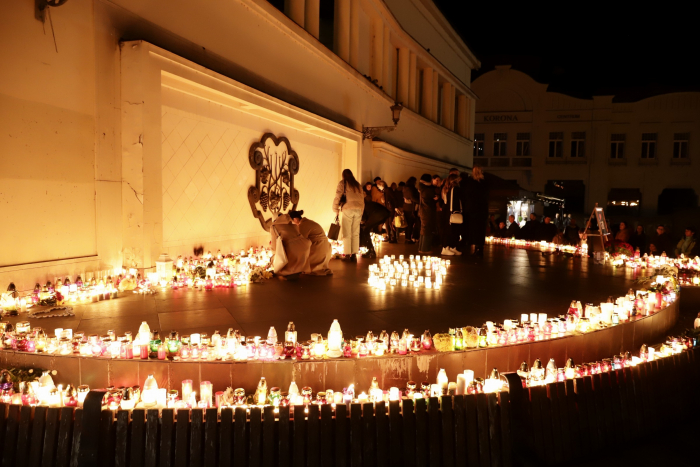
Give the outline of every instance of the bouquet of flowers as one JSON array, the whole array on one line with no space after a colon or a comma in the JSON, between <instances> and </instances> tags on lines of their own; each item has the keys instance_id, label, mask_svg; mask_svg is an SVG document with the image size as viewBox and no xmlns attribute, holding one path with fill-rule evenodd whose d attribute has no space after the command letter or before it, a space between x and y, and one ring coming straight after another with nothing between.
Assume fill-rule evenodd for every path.
<instances>
[{"instance_id":1,"label":"bouquet of flowers","mask_svg":"<svg viewBox=\"0 0 700 467\"><path fill-rule=\"evenodd\" d=\"M634 249L629 243L623 242L614 242L607 247L608 253L614 258L618 257L623 256L630 258L634 257Z\"/></svg>"}]
</instances>

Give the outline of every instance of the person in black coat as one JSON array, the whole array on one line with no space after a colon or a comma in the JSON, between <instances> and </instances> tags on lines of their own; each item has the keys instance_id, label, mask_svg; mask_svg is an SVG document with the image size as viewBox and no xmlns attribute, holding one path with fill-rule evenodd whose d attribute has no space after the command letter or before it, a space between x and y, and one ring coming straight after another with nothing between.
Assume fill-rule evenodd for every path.
<instances>
[{"instance_id":1,"label":"person in black coat","mask_svg":"<svg viewBox=\"0 0 700 467\"><path fill-rule=\"evenodd\" d=\"M388 209L378 203L366 200L365 200L360 233L360 246L366 247L368 251L367 257L372 258L376 258L376 252L373 246L370 233L374 231L378 226L386 222L391 214Z\"/></svg>"},{"instance_id":2,"label":"person in black coat","mask_svg":"<svg viewBox=\"0 0 700 467\"><path fill-rule=\"evenodd\" d=\"M577 224L575 218L570 218L568 225L565 227L564 236L570 245L576 246L580 245L581 240L579 232L581 231Z\"/></svg>"},{"instance_id":3,"label":"person in black coat","mask_svg":"<svg viewBox=\"0 0 700 467\"><path fill-rule=\"evenodd\" d=\"M508 219L509 219L510 224L507 229L507 238L512 238L519 239L521 234L521 230L520 227L516 221L514 215L510 215Z\"/></svg>"},{"instance_id":4,"label":"person in black coat","mask_svg":"<svg viewBox=\"0 0 700 467\"><path fill-rule=\"evenodd\" d=\"M397 243L397 232L394 225L395 209L395 196L392 190L382 179L377 182L377 189L383 193L383 206L390 212L390 216L385 223L385 229L387 233L389 243Z\"/></svg>"},{"instance_id":5,"label":"person in black coat","mask_svg":"<svg viewBox=\"0 0 700 467\"><path fill-rule=\"evenodd\" d=\"M417 222L418 217L416 216L417 207L420 201L418 190L416 188L417 179L414 177L410 177L406 182L402 190L403 200L403 205L404 217L406 222L405 235L405 243L410 244L415 243L414 237L418 237L419 232L413 232L421 227Z\"/></svg>"},{"instance_id":6,"label":"person in black coat","mask_svg":"<svg viewBox=\"0 0 700 467\"><path fill-rule=\"evenodd\" d=\"M557 226L551 222L553 220L548 216L546 216L543 223L540 228L540 235L539 240L541 241L552 242L554 238L559 232Z\"/></svg>"},{"instance_id":7,"label":"person in black coat","mask_svg":"<svg viewBox=\"0 0 700 467\"><path fill-rule=\"evenodd\" d=\"M479 256L483 256L483 249L485 242L486 229L488 218L488 209L489 189L482 170L480 166L474 166L472 170L472 175L464 183L462 192L463 200L463 208L468 218L467 226L468 234L467 245L474 245L475 248L474 255Z\"/></svg>"},{"instance_id":8,"label":"person in black coat","mask_svg":"<svg viewBox=\"0 0 700 467\"><path fill-rule=\"evenodd\" d=\"M646 235L644 231L644 227L641 225L637 225L634 234L633 232L629 239L629 243L636 251L637 247L640 251L640 256L647 252L647 240Z\"/></svg>"},{"instance_id":9,"label":"person in black coat","mask_svg":"<svg viewBox=\"0 0 700 467\"><path fill-rule=\"evenodd\" d=\"M525 226L521 230L521 238L525 240L532 241L538 241L540 237L540 228L541 224L538 220L536 213L530 213L530 220L526 221Z\"/></svg>"},{"instance_id":10,"label":"person in black coat","mask_svg":"<svg viewBox=\"0 0 700 467\"><path fill-rule=\"evenodd\" d=\"M508 230L504 221L500 221L496 230L493 236L497 238L512 238L509 234Z\"/></svg>"},{"instance_id":11,"label":"person in black coat","mask_svg":"<svg viewBox=\"0 0 700 467\"><path fill-rule=\"evenodd\" d=\"M658 225L656 231L656 235L652 237L649 243L649 253L659 257L664 251L668 257L674 257L675 245L671 239L669 234L665 232L665 227L662 225Z\"/></svg>"},{"instance_id":12,"label":"person in black coat","mask_svg":"<svg viewBox=\"0 0 700 467\"><path fill-rule=\"evenodd\" d=\"M459 184L461 180L458 175L451 174L444 182L439 194L439 200L440 214L439 218L441 235L441 244L442 248L441 255L460 255L462 254L457 248L462 227L462 223L456 224L451 223L451 217L452 213L460 213L464 217L462 206L462 201L461 190Z\"/></svg>"}]
</instances>

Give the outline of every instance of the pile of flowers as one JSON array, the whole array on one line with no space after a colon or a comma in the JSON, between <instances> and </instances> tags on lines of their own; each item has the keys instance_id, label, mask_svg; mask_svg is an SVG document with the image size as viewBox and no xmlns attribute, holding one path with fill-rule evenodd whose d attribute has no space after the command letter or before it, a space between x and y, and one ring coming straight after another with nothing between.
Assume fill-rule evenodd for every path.
<instances>
[{"instance_id":1,"label":"pile of flowers","mask_svg":"<svg viewBox=\"0 0 700 467\"><path fill-rule=\"evenodd\" d=\"M152 279L158 282L161 286L170 287L174 289L183 288L211 289L222 287L232 287L246 285L252 282L259 282L272 276L272 265L274 254L270 248L254 248L247 250L242 250L238 253L223 254L219 250L215 256L210 251L199 257L185 257L179 256L172 266L172 279L164 281L155 272Z\"/></svg>"}]
</instances>

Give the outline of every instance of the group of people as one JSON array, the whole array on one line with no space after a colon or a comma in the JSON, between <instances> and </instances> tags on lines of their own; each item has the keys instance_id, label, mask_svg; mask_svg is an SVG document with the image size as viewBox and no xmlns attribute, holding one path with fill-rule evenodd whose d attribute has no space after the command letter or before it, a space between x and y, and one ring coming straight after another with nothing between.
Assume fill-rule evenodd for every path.
<instances>
[{"instance_id":1,"label":"group of people","mask_svg":"<svg viewBox=\"0 0 700 467\"><path fill-rule=\"evenodd\" d=\"M545 216L541 222L536 214L532 213L522 229L513 215L509 216L507 222L503 220L496 222L492 217L489 221L489 232L493 237L522 239L532 241L544 241L562 244L579 245L582 240L582 231L577 224L576 219L570 216L562 223L553 222L551 217ZM666 230L666 226L658 224L654 234L648 238L642 225L637 225L633 231L623 220L608 240L612 243L625 243L630 245L633 250L639 249L641 254L646 253L656 255L660 255L665 252L668 257L678 257L682 254L687 257L693 257L700 254L700 248L696 247L696 232L694 227L690 226L686 227L682 238L676 242ZM598 229L594 224L593 228Z\"/></svg>"},{"instance_id":2,"label":"group of people","mask_svg":"<svg viewBox=\"0 0 700 467\"><path fill-rule=\"evenodd\" d=\"M474 244L476 255L483 255L488 211L488 186L480 167L475 166L471 175L459 172L456 168L451 169L447 178L443 179L438 175L423 174L419 180L412 176L404 182L389 184L379 177L361 187L351 170L345 169L342 174L342 180L338 183L332 209L341 223L344 253L347 260L356 261L360 246L367 248L369 257L376 257L370 234L384 227L389 243L397 243L400 229L404 230L406 244L418 243L419 254L432 254L434 241L440 244L442 255L460 255Z\"/></svg>"},{"instance_id":3,"label":"group of people","mask_svg":"<svg viewBox=\"0 0 700 467\"><path fill-rule=\"evenodd\" d=\"M614 236L614 241L631 245L634 250L639 249L641 254L646 253L659 256L663 253L670 257L678 257L682 254L686 257L693 257L700 254L700 248L696 247L696 233L695 228L691 226L687 226L681 239L677 241L671 237L671 235L663 224L656 225L655 233L648 238L642 225L637 225L633 232L624 221L619 223L618 229Z\"/></svg>"},{"instance_id":4,"label":"group of people","mask_svg":"<svg viewBox=\"0 0 700 467\"><path fill-rule=\"evenodd\" d=\"M531 213L529 219L522 228L517 222L514 215L509 215L508 222L501 220L496 227L493 220L490 221L491 233L494 237L522 239L532 241L544 241L557 243L578 245L581 239L579 234L580 230L576 223L575 219L571 218L566 225L561 227L554 223L550 216L544 216L541 222L536 213Z\"/></svg>"}]
</instances>

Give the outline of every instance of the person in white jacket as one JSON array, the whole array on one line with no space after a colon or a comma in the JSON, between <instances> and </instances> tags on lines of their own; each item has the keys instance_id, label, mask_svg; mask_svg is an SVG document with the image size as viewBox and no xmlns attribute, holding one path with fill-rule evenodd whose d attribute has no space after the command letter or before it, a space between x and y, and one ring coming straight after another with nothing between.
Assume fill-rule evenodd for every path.
<instances>
[{"instance_id":1,"label":"person in white jacket","mask_svg":"<svg viewBox=\"0 0 700 467\"><path fill-rule=\"evenodd\" d=\"M342 179L338 184L332 208L337 217L342 211L341 224L341 229L345 259L356 263L357 259L356 255L359 251L359 241L362 216L364 208L364 194L361 186L355 178L351 170L345 169L342 173Z\"/></svg>"}]
</instances>

